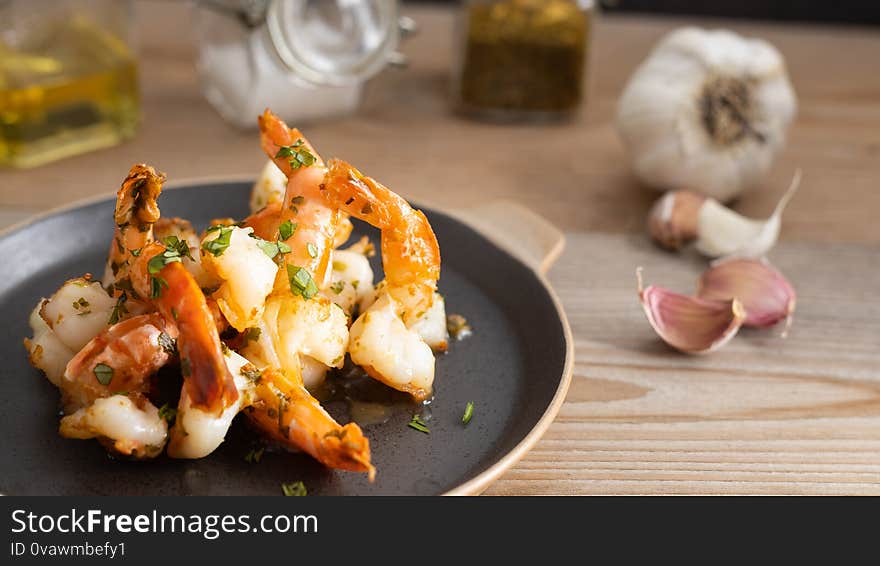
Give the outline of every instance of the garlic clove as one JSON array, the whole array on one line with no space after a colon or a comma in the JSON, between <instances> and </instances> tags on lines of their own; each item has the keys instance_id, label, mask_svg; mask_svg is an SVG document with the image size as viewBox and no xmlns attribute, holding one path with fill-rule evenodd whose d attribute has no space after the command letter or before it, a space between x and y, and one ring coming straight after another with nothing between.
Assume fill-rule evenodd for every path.
<instances>
[{"instance_id":1,"label":"garlic clove","mask_svg":"<svg viewBox=\"0 0 880 566\"><path fill-rule=\"evenodd\" d=\"M723 300L689 297L655 286L643 288L640 268L637 273L640 300L649 322L659 336L669 345L683 352L691 354L699 354L712 352L725 344L737 333L747 315L738 299Z\"/></svg>"},{"instance_id":2,"label":"garlic clove","mask_svg":"<svg viewBox=\"0 0 880 566\"><path fill-rule=\"evenodd\" d=\"M790 186L778 203L772 215L767 220L756 220L745 217L726 207L714 199L707 199L699 210L696 247L700 253L710 257L732 256L757 258L765 255L776 243L780 230L782 213L799 186L802 171L797 170Z\"/></svg>"},{"instance_id":3,"label":"garlic clove","mask_svg":"<svg viewBox=\"0 0 880 566\"><path fill-rule=\"evenodd\" d=\"M746 312L744 325L762 328L772 326L783 320L790 320L795 309L796 295L792 286L780 272L764 261L744 258L733 258L714 263L700 278L697 296L704 299L715 300L728 300L735 297L741 302Z\"/></svg>"},{"instance_id":4,"label":"garlic clove","mask_svg":"<svg viewBox=\"0 0 880 566\"><path fill-rule=\"evenodd\" d=\"M667 249L676 250L698 237L698 220L699 210L707 199L704 195L689 191L680 190L668 192L656 202L649 213L648 230L655 242Z\"/></svg>"}]
</instances>

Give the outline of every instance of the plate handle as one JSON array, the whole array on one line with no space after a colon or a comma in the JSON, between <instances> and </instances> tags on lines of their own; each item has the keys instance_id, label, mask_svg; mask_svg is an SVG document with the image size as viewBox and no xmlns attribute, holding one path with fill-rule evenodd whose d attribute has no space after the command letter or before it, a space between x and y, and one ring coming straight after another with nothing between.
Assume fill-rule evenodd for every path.
<instances>
[{"instance_id":1,"label":"plate handle","mask_svg":"<svg viewBox=\"0 0 880 566\"><path fill-rule=\"evenodd\" d=\"M565 238L562 232L541 216L522 205L508 200L498 200L470 208L453 210L453 214L475 229L496 244L521 260L537 272L545 274L563 251Z\"/></svg>"}]
</instances>

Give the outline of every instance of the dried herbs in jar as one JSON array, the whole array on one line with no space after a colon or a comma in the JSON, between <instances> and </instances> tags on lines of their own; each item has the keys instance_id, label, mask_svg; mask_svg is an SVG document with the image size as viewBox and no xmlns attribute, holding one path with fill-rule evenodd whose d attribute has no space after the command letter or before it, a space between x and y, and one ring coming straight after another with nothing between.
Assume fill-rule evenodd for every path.
<instances>
[{"instance_id":1,"label":"dried herbs in jar","mask_svg":"<svg viewBox=\"0 0 880 566\"><path fill-rule=\"evenodd\" d=\"M579 106L583 93L592 0L477 0L465 2L462 26L463 42L456 93L459 108L464 112L490 118L552 118L568 115Z\"/></svg>"}]
</instances>

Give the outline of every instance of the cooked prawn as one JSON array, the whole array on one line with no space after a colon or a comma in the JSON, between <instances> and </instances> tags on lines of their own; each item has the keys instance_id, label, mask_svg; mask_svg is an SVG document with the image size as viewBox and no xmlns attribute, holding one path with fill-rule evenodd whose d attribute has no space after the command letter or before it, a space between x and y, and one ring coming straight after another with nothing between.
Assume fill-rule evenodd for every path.
<instances>
[{"instance_id":1,"label":"cooked prawn","mask_svg":"<svg viewBox=\"0 0 880 566\"><path fill-rule=\"evenodd\" d=\"M110 396L117 392L136 394L148 392L150 386L148 378L166 364L173 354L177 330L167 323L157 312L129 318L110 327L94 338L73 357L67 365L59 384L67 407L81 408L87 406L97 399ZM96 366L108 367L105 384L97 379Z\"/></svg>"},{"instance_id":2,"label":"cooked prawn","mask_svg":"<svg viewBox=\"0 0 880 566\"><path fill-rule=\"evenodd\" d=\"M271 232L272 237L263 239L275 239L281 226L286 226L291 233L288 238L281 238L290 248L291 252L284 255L284 266L293 266L307 270L319 288L323 288L329 282L331 257L342 215L338 207L327 202L322 195L321 187L326 171L323 160L311 145L297 129L288 127L280 118L266 110L259 120L262 148L288 179L284 200L277 218L278 223ZM286 269L281 269L276 280L275 289L285 289L288 285Z\"/></svg>"},{"instance_id":3,"label":"cooked prawn","mask_svg":"<svg viewBox=\"0 0 880 566\"><path fill-rule=\"evenodd\" d=\"M381 253L388 291L404 309L402 317L407 326L424 314L432 305L440 273L440 254L437 239L426 217L421 211L413 209L406 200L375 180L364 175L348 163L335 159L329 161L323 192L329 203L381 230Z\"/></svg>"},{"instance_id":4,"label":"cooked prawn","mask_svg":"<svg viewBox=\"0 0 880 566\"><path fill-rule=\"evenodd\" d=\"M297 379L274 369L265 369L255 387L256 402L244 412L252 422L270 437L288 446L303 450L328 467L357 472L366 472L371 482L375 476L375 469L371 463L369 442L355 422L341 426L328 414Z\"/></svg>"},{"instance_id":5,"label":"cooked prawn","mask_svg":"<svg viewBox=\"0 0 880 566\"><path fill-rule=\"evenodd\" d=\"M97 438L109 448L123 455L141 458L157 456L164 446L167 433L167 424L145 395L150 387L149 377L167 363L173 352L173 328L168 328L160 314L153 313L129 318L110 327L93 339L71 359L57 385L61 388L64 407L68 415L62 418L59 429L61 436L80 439Z\"/></svg>"},{"instance_id":6,"label":"cooked prawn","mask_svg":"<svg viewBox=\"0 0 880 566\"><path fill-rule=\"evenodd\" d=\"M272 367L296 376L305 376L304 384L311 389L320 384L328 367L342 367L349 342L348 318L341 308L323 296L317 295L309 299L287 292L272 295L266 303L263 315L256 327L258 334L243 347L242 353L259 367Z\"/></svg>"},{"instance_id":7,"label":"cooked prawn","mask_svg":"<svg viewBox=\"0 0 880 566\"><path fill-rule=\"evenodd\" d=\"M252 237L252 229L227 226L209 232L202 241L201 256L203 265L220 284L218 289L212 294L224 316L235 329L242 331L255 325L262 315L266 299L273 288L278 270L278 266L265 252L262 246L267 243Z\"/></svg>"},{"instance_id":8,"label":"cooked prawn","mask_svg":"<svg viewBox=\"0 0 880 566\"><path fill-rule=\"evenodd\" d=\"M431 394L434 375L434 358L431 349L420 334L417 325L427 313L433 312L440 269L439 245L425 215L414 209L402 198L373 179L366 177L344 161L330 160L323 191L328 201L356 217L381 229L382 260L386 278L372 303L351 327L349 352L353 362L363 367L369 375L396 389L410 393L417 400L427 399Z\"/></svg>"},{"instance_id":9,"label":"cooked prawn","mask_svg":"<svg viewBox=\"0 0 880 566\"><path fill-rule=\"evenodd\" d=\"M213 315L197 282L179 261L171 261L156 269L155 263L151 274L151 260L169 252L163 245L155 242L147 245L132 266L131 276L134 289L143 296L149 297L168 323L175 325L179 331L178 348L185 388L193 406L219 415L238 398L238 392L224 361L219 337Z\"/></svg>"},{"instance_id":10,"label":"cooked prawn","mask_svg":"<svg viewBox=\"0 0 880 566\"><path fill-rule=\"evenodd\" d=\"M108 288L115 283L127 281L134 253L153 241L153 226L160 216L157 200L165 180L165 175L144 164L135 164L130 170L117 193L117 198L114 216L115 232L110 248L103 283Z\"/></svg>"},{"instance_id":11,"label":"cooked prawn","mask_svg":"<svg viewBox=\"0 0 880 566\"><path fill-rule=\"evenodd\" d=\"M107 447L120 454L136 458L153 458L162 452L167 436L167 423L157 408L141 395L117 395L97 399L90 405L62 418L59 429L61 435L67 438L84 439L96 438Z\"/></svg>"}]
</instances>

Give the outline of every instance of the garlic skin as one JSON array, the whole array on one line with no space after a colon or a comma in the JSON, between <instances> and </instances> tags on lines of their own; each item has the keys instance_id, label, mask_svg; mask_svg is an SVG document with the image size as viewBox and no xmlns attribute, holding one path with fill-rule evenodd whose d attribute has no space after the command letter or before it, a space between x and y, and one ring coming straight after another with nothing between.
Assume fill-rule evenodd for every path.
<instances>
[{"instance_id":1,"label":"garlic skin","mask_svg":"<svg viewBox=\"0 0 880 566\"><path fill-rule=\"evenodd\" d=\"M716 262L700 277L697 294L699 298L714 300L727 300L735 298L741 302L746 312L746 317L743 324L750 327L766 328L785 320L790 323L796 304L796 295L792 286L782 274L765 261L741 258L735 258Z\"/></svg>"},{"instance_id":2,"label":"garlic skin","mask_svg":"<svg viewBox=\"0 0 880 566\"><path fill-rule=\"evenodd\" d=\"M783 58L773 46L762 40L745 38L726 30L706 30L687 26L674 31L662 39L631 77L623 92L618 106L617 127L631 158L634 171L642 182L659 190L692 189L724 202L755 186L763 179L785 139L785 132L796 113L796 97L788 78Z\"/></svg>"},{"instance_id":3,"label":"garlic skin","mask_svg":"<svg viewBox=\"0 0 880 566\"><path fill-rule=\"evenodd\" d=\"M650 324L663 341L679 351L690 354L705 354L719 349L735 336L746 317L746 313L738 299L720 300L685 296L656 286L643 288L641 270L637 270L639 299Z\"/></svg>"},{"instance_id":4,"label":"garlic skin","mask_svg":"<svg viewBox=\"0 0 880 566\"><path fill-rule=\"evenodd\" d=\"M697 238L699 212L706 199L703 195L689 191L669 191L654 204L649 214L648 223L648 228L653 240L662 247L672 250L680 249L684 245Z\"/></svg>"}]
</instances>

